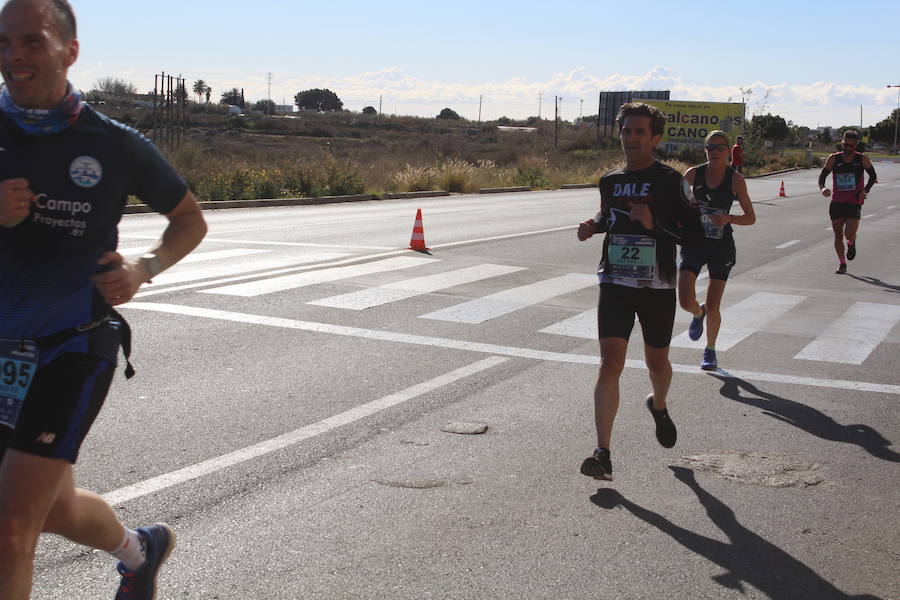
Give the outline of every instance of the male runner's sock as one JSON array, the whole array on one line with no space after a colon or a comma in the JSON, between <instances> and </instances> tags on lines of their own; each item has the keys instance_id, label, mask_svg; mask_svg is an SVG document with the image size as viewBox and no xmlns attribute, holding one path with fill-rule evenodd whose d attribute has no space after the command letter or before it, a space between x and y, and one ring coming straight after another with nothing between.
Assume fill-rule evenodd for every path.
<instances>
[{"instance_id":1,"label":"male runner's sock","mask_svg":"<svg viewBox=\"0 0 900 600\"><path fill-rule=\"evenodd\" d=\"M146 551L144 542L138 532L130 529L126 528L124 537L119 547L110 553L121 562L128 570L133 571L139 568L144 562L146 558Z\"/></svg>"}]
</instances>

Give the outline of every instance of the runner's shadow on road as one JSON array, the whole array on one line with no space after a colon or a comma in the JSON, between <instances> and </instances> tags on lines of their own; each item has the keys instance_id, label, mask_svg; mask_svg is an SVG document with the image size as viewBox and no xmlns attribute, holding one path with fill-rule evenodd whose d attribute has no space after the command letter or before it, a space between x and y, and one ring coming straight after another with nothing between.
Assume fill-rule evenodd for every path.
<instances>
[{"instance_id":1,"label":"runner's shadow on road","mask_svg":"<svg viewBox=\"0 0 900 600\"><path fill-rule=\"evenodd\" d=\"M896 293L900 293L900 286L887 283L877 278L865 276L860 276L849 273L847 273L848 276L854 279L873 285L884 288L887 291Z\"/></svg>"},{"instance_id":2,"label":"runner's shadow on road","mask_svg":"<svg viewBox=\"0 0 900 600\"><path fill-rule=\"evenodd\" d=\"M872 595L847 595L809 567L775 545L743 526L737 519L733 510L699 485L691 469L669 466L676 478L686 484L696 495L711 520L730 539L727 543L698 534L677 525L665 517L630 501L612 488L601 488L590 499L595 505L608 510L621 506L643 521L668 535L687 549L722 567L727 572L712 577L720 586L746 594L745 583L753 586L774 600L882 600Z\"/></svg>"},{"instance_id":3,"label":"runner's shadow on road","mask_svg":"<svg viewBox=\"0 0 900 600\"><path fill-rule=\"evenodd\" d=\"M761 409L764 414L826 440L857 445L873 456L891 462L900 462L900 455L888 447L893 444L872 427L862 424L842 425L820 411L807 405L765 392L745 380L714 374L712 376L722 381L721 395L732 400ZM742 395L742 390L749 393Z\"/></svg>"}]
</instances>

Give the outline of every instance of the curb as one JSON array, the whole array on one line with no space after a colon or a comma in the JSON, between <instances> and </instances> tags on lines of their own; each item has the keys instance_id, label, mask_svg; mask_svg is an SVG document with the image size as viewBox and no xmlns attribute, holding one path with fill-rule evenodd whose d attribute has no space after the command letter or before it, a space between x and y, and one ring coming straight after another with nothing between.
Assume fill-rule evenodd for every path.
<instances>
[{"instance_id":1,"label":"curb","mask_svg":"<svg viewBox=\"0 0 900 600\"><path fill-rule=\"evenodd\" d=\"M597 188L599 184L593 183L585 183L581 184L564 184L560 185L559 189L580 189Z\"/></svg>"},{"instance_id":2,"label":"curb","mask_svg":"<svg viewBox=\"0 0 900 600\"><path fill-rule=\"evenodd\" d=\"M441 190L433 190L429 191L418 191L412 192L390 193L382 194L381 199L385 200L390 199L411 199L427 197L448 196L452 195L449 191Z\"/></svg>"},{"instance_id":3,"label":"curb","mask_svg":"<svg viewBox=\"0 0 900 600\"><path fill-rule=\"evenodd\" d=\"M776 175L795 171L804 170L809 170L815 167L796 167L798 168L793 168L764 173L752 175L744 175L745 179L750 179L763 177L772 175Z\"/></svg>"},{"instance_id":4,"label":"curb","mask_svg":"<svg viewBox=\"0 0 900 600\"><path fill-rule=\"evenodd\" d=\"M479 189L479 194L497 193L514 192L522 192L531 191L531 186L522 186L520 187L513 187L491 188L483 188Z\"/></svg>"},{"instance_id":5,"label":"curb","mask_svg":"<svg viewBox=\"0 0 900 600\"><path fill-rule=\"evenodd\" d=\"M316 205L345 202L372 201L383 199L419 198L434 196L449 196L451 192L440 190L429 191L409 192L390 194L385 194L380 197L373 194L365 194L308 198L257 199L250 200L209 201L197 202L202 210L213 210L233 208L264 207L305 205ZM146 204L137 204L125 206L123 214L151 213L156 212Z\"/></svg>"}]
</instances>

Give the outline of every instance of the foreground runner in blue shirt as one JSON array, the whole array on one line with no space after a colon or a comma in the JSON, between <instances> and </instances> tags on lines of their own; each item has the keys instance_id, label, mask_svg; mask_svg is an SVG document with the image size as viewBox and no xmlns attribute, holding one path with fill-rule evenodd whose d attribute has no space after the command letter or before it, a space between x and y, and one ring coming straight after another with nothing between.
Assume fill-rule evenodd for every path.
<instances>
[{"instance_id":1,"label":"foreground runner in blue shirt","mask_svg":"<svg viewBox=\"0 0 900 600\"><path fill-rule=\"evenodd\" d=\"M120 344L128 355L130 344L127 325L111 307L130 301L141 285L182 258L200 243L207 229L197 203L180 178L146 138L85 106L67 80L67 72L78 56L75 18L66 0L10 0L0 12L0 66L6 86L0 89L0 600L24 600L29 598L36 546L41 532L56 533L85 546L106 550L118 558L121 580L117 600L154 598L156 573L175 545L174 532L164 523L128 530L100 496L74 486L73 467L81 445L105 399L114 372ZM117 226L129 195L136 195L170 220L161 240L144 256L132 263L117 253Z\"/></svg>"}]
</instances>

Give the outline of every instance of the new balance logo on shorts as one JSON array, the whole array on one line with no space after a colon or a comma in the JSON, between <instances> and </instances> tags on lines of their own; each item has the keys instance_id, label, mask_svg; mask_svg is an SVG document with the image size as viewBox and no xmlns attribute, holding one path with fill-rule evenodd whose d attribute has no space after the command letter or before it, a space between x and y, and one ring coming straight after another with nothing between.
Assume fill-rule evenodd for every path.
<instances>
[{"instance_id":1,"label":"new balance logo on shorts","mask_svg":"<svg viewBox=\"0 0 900 600\"><path fill-rule=\"evenodd\" d=\"M37 436L35 440L37 442L45 444L51 444L55 441L56 434L48 432L44 432Z\"/></svg>"}]
</instances>

